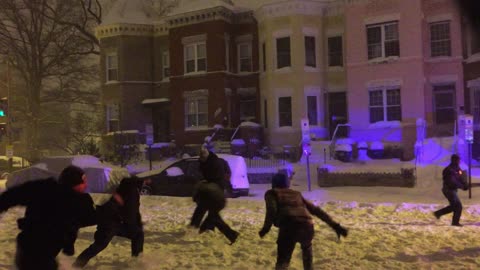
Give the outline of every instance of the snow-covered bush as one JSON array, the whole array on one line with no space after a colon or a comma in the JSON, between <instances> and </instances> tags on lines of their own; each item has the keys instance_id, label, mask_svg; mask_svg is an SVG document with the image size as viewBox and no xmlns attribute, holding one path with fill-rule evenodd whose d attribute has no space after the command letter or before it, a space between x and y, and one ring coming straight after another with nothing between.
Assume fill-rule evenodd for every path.
<instances>
[{"instance_id":1,"label":"snow-covered bush","mask_svg":"<svg viewBox=\"0 0 480 270\"><path fill-rule=\"evenodd\" d=\"M378 141L375 141L370 144L369 152L369 156L374 159L380 159L384 157L384 145L382 142Z\"/></svg>"},{"instance_id":2,"label":"snow-covered bush","mask_svg":"<svg viewBox=\"0 0 480 270\"><path fill-rule=\"evenodd\" d=\"M344 162L348 162L352 161L352 146L349 144L337 144L335 147L335 155L336 159L337 159Z\"/></svg>"}]
</instances>

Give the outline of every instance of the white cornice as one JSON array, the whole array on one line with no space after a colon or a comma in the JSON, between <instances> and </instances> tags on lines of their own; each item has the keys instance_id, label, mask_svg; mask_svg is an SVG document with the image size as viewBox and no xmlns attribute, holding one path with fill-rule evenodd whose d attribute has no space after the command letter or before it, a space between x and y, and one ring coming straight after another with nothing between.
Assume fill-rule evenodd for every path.
<instances>
[{"instance_id":1,"label":"white cornice","mask_svg":"<svg viewBox=\"0 0 480 270\"><path fill-rule=\"evenodd\" d=\"M179 14L178 14L165 18L170 28L183 26L187 25L196 24L209 21L221 20L225 21L229 23L244 23L253 22L253 11L248 11L236 12L225 7L221 6L195 11Z\"/></svg>"},{"instance_id":2,"label":"white cornice","mask_svg":"<svg viewBox=\"0 0 480 270\"><path fill-rule=\"evenodd\" d=\"M305 15L316 15L323 16L324 10L329 4L315 1L299 0L294 1L288 1L276 3L268 4L263 6L256 10L255 16L259 22L269 18L280 17L284 16Z\"/></svg>"},{"instance_id":3,"label":"white cornice","mask_svg":"<svg viewBox=\"0 0 480 270\"><path fill-rule=\"evenodd\" d=\"M154 25L126 24L111 24L113 25L99 26L95 29L95 33L98 39L115 36L127 35L132 36L152 36L154 33Z\"/></svg>"}]
</instances>

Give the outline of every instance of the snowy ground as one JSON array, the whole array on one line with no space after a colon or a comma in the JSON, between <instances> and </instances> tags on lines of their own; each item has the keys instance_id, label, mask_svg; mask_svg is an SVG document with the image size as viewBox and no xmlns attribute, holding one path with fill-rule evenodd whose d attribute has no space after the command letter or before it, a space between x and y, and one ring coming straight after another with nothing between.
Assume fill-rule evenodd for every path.
<instances>
[{"instance_id":1,"label":"snowy ground","mask_svg":"<svg viewBox=\"0 0 480 270\"><path fill-rule=\"evenodd\" d=\"M447 203L441 192L441 171L449 156L448 152L438 154L426 153L425 158L428 162L417 164L417 186L413 188L373 187L347 187L319 188L316 183L315 168L321 163L311 160L312 190L308 192L306 165L304 160L296 164L292 188L302 191L303 195L318 204L338 221L350 229L350 236L339 243L331 230L318 219L315 224L316 234L314 244L314 269L480 269L480 242L478 238L480 227L480 188L473 188L473 198L468 200L468 192L458 191L465 207L461 221L465 226L461 228L450 226L451 214L437 221L431 213ZM269 185L251 185L251 193L249 197L229 200L227 207L222 213L226 221L242 234L237 242L232 247L219 232L200 235L186 226L194 207L192 199L154 196L142 197L141 211L145 222L146 241L144 256L135 260L130 257L129 241L117 237L108 248L91 261L86 269L261 269L273 269L276 255L276 235L278 231L275 227L263 240L257 236L263 222L265 211L263 196ZM18 232L15 221L22 213L22 208L16 208L0 216L0 245L2 249L0 256L0 269L12 269L15 247L15 237ZM381 161L355 165L329 161L328 165L338 171L389 169L393 170L416 165L413 163L401 163L397 161ZM91 243L95 227L81 229L76 248L77 254ZM298 245L292 258L291 269L303 269ZM60 254L59 259L63 269L69 269L73 259ZM473 181L480 182L480 170L474 168ZM106 195L93 194L97 204L105 199Z\"/></svg>"}]
</instances>

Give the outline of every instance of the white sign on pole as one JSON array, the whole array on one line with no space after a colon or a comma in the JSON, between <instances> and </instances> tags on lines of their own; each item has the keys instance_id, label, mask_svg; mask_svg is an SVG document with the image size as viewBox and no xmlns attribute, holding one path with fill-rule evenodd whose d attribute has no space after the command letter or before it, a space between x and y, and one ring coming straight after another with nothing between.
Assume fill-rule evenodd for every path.
<instances>
[{"instance_id":1,"label":"white sign on pole","mask_svg":"<svg viewBox=\"0 0 480 270\"><path fill-rule=\"evenodd\" d=\"M6 156L8 159L13 158L14 152L13 153L14 149L13 151L13 145L7 145L6 148Z\"/></svg>"},{"instance_id":2,"label":"white sign on pole","mask_svg":"<svg viewBox=\"0 0 480 270\"><path fill-rule=\"evenodd\" d=\"M153 129L153 125L151 124L146 124L145 128L146 142L147 145L153 145L154 143Z\"/></svg>"},{"instance_id":3,"label":"white sign on pole","mask_svg":"<svg viewBox=\"0 0 480 270\"><path fill-rule=\"evenodd\" d=\"M474 138L473 133L473 116L471 115L464 115L464 120L465 136L465 140L469 143L473 143Z\"/></svg>"},{"instance_id":4,"label":"white sign on pole","mask_svg":"<svg viewBox=\"0 0 480 270\"><path fill-rule=\"evenodd\" d=\"M301 121L302 138L302 142L305 143L310 143L310 130L308 118L302 118Z\"/></svg>"}]
</instances>

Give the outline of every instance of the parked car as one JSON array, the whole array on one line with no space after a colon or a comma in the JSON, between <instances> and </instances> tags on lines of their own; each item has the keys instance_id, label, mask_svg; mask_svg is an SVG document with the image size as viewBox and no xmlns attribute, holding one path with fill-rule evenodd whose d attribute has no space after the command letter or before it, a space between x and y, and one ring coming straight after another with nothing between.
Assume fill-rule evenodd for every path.
<instances>
[{"instance_id":1,"label":"parked car","mask_svg":"<svg viewBox=\"0 0 480 270\"><path fill-rule=\"evenodd\" d=\"M26 182L51 177L57 178L63 169L70 165L74 165L83 169L87 176L87 192L94 193L109 193L117 186L124 177L129 177L130 175L127 170L123 168L105 164L99 161L99 159L93 156L85 155L79 155L77 156L58 156L46 157L39 162L30 167L15 171L8 175L6 185L7 189Z\"/></svg>"},{"instance_id":2,"label":"parked car","mask_svg":"<svg viewBox=\"0 0 480 270\"><path fill-rule=\"evenodd\" d=\"M178 196L185 197L192 196L195 185L203 178L199 168L200 162L198 157L192 157L190 158L184 158L165 165L164 167L160 169L137 174L138 177L144 179L150 179L149 183L144 185L142 189L142 194L147 195L155 195ZM247 172L247 167L244 158L240 156L224 154L217 154L219 158L225 159L230 167L231 173L230 181L232 185L232 197L244 196L248 196L249 190L249 184Z\"/></svg>"}]
</instances>

